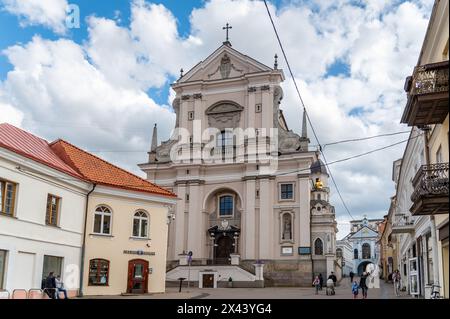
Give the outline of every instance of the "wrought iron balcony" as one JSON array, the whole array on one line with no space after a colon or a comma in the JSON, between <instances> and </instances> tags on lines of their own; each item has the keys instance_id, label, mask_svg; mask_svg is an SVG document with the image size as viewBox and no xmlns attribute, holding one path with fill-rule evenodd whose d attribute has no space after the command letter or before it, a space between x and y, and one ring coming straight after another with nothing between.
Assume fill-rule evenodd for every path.
<instances>
[{"instance_id":1,"label":"wrought iron balcony","mask_svg":"<svg viewBox=\"0 0 450 319\"><path fill-rule=\"evenodd\" d=\"M427 215L449 213L449 163L435 163L437 164L425 165L421 166L421 167L412 181L414 189L411 199L413 203L410 210L413 215Z\"/></svg>"},{"instance_id":2,"label":"wrought iron balcony","mask_svg":"<svg viewBox=\"0 0 450 319\"><path fill-rule=\"evenodd\" d=\"M411 126L421 126L433 124L439 124L443 122L448 114L449 90L448 78L449 72L448 67L449 65L448 60L437 63L433 63L415 67L413 75L406 78L404 90L408 93L408 99L401 121Z\"/></svg>"}]
</instances>

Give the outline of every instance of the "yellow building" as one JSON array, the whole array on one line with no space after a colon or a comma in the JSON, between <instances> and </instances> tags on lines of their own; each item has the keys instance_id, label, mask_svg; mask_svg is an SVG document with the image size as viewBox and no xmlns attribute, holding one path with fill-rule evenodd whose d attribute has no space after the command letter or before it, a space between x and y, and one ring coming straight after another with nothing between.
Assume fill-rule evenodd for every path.
<instances>
[{"instance_id":1,"label":"yellow building","mask_svg":"<svg viewBox=\"0 0 450 319\"><path fill-rule=\"evenodd\" d=\"M125 293L165 292L166 255L167 251L168 225L171 219L171 207L175 204L176 196L172 193L117 167L62 140L52 143L52 150L68 164L93 185L91 192L87 195L88 199L86 209L84 237L81 261L81 294L88 295L115 295Z\"/></svg>"},{"instance_id":2,"label":"yellow building","mask_svg":"<svg viewBox=\"0 0 450 319\"><path fill-rule=\"evenodd\" d=\"M437 248L432 251L434 284L441 286L440 293L448 299L449 269L448 262L449 258L448 251L449 207L448 203L449 189L448 173L449 169L449 119L448 115L449 99L448 81L449 39L449 0L434 1L435 2L418 62L411 76L406 79L405 89L408 93L408 101L402 117L402 123L418 127L424 132L425 156L425 164L418 169L416 176L412 180L414 191L411 197L413 204L410 210L413 216L420 216L427 215L431 216L432 246Z\"/></svg>"}]
</instances>

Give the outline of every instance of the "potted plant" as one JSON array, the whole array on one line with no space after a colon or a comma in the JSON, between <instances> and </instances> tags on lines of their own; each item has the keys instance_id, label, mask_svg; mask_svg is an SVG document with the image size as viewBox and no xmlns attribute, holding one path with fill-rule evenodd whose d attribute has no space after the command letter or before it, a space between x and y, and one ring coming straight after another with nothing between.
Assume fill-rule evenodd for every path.
<instances>
[{"instance_id":1,"label":"potted plant","mask_svg":"<svg viewBox=\"0 0 450 319\"><path fill-rule=\"evenodd\" d=\"M228 288L232 288L233 287L232 283L233 285L232 277L229 277L228 282Z\"/></svg>"}]
</instances>

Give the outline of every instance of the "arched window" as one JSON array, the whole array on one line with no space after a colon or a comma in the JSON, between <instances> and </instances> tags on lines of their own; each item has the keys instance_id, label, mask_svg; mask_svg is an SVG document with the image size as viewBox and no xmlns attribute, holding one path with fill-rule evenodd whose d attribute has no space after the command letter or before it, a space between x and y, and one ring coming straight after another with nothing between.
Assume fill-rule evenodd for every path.
<instances>
[{"instance_id":1,"label":"arched window","mask_svg":"<svg viewBox=\"0 0 450 319\"><path fill-rule=\"evenodd\" d=\"M147 238L148 236L148 216L146 212L142 211L139 211L134 214L133 221L133 232L132 236L134 237Z\"/></svg>"},{"instance_id":2,"label":"arched window","mask_svg":"<svg viewBox=\"0 0 450 319\"><path fill-rule=\"evenodd\" d=\"M362 246L362 258L365 259L370 259L371 257L371 248L369 244L368 243L364 243Z\"/></svg>"},{"instance_id":3,"label":"arched window","mask_svg":"<svg viewBox=\"0 0 450 319\"><path fill-rule=\"evenodd\" d=\"M234 207L234 203L233 196L229 195L219 196L219 216L231 216L233 215Z\"/></svg>"},{"instance_id":4,"label":"arched window","mask_svg":"<svg viewBox=\"0 0 450 319\"><path fill-rule=\"evenodd\" d=\"M319 238L317 238L314 243L314 249L315 255L323 255L323 243L321 239Z\"/></svg>"},{"instance_id":5,"label":"arched window","mask_svg":"<svg viewBox=\"0 0 450 319\"><path fill-rule=\"evenodd\" d=\"M337 258L341 258L343 257L343 253L341 248L337 248L336 251L336 256Z\"/></svg>"},{"instance_id":6,"label":"arched window","mask_svg":"<svg viewBox=\"0 0 450 319\"><path fill-rule=\"evenodd\" d=\"M111 211L108 207L104 206L100 206L96 208L96 209L94 217L94 227L93 232L97 234L103 234L110 235L111 233L111 219L112 215Z\"/></svg>"},{"instance_id":7,"label":"arched window","mask_svg":"<svg viewBox=\"0 0 450 319\"><path fill-rule=\"evenodd\" d=\"M354 259L358 259L359 258L358 253L358 249L354 249Z\"/></svg>"},{"instance_id":8,"label":"arched window","mask_svg":"<svg viewBox=\"0 0 450 319\"><path fill-rule=\"evenodd\" d=\"M108 285L109 279L109 261L104 259L91 259L89 265L89 285L106 286Z\"/></svg>"}]
</instances>

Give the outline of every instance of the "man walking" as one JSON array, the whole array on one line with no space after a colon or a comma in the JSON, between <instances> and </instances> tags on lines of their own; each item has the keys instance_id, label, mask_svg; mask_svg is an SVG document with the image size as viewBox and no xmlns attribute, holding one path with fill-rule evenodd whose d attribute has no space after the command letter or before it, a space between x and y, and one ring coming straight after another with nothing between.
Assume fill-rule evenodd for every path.
<instances>
[{"instance_id":1,"label":"man walking","mask_svg":"<svg viewBox=\"0 0 450 319\"><path fill-rule=\"evenodd\" d=\"M354 274L353 271L350 271L349 275L350 277L350 282L353 283Z\"/></svg>"},{"instance_id":2,"label":"man walking","mask_svg":"<svg viewBox=\"0 0 450 319\"><path fill-rule=\"evenodd\" d=\"M368 274L365 272L364 271L360 278L359 288L360 287L362 291L362 293L363 299L367 299L367 297L368 287L366 283L366 278L367 280Z\"/></svg>"}]
</instances>

